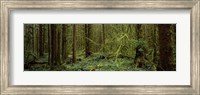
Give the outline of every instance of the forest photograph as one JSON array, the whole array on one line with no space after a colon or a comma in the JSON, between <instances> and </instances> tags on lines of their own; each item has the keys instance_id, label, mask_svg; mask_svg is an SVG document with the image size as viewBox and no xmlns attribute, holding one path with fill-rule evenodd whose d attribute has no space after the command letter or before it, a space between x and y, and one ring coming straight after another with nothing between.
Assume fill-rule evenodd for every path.
<instances>
[{"instance_id":1,"label":"forest photograph","mask_svg":"<svg viewBox=\"0 0 200 95\"><path fill-rule=\"evenodd\" d=\"M24 24L24 71L176 71L176 24Z\"/></svg>"}]
</instances>

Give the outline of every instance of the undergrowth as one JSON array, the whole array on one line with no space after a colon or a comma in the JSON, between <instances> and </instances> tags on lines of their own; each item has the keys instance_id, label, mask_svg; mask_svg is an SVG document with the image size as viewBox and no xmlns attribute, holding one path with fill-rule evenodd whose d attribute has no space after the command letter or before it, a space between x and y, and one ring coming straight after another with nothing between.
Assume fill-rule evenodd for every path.
<instances>
[{"instance_id":1,"label":"undergrowth","mask_svg":"<svg viewBox=\"0 0 200 95\"><path fill-rule=\"evenodd\" d=\"M139 68L133 63L133 59L127 58L114 58L116 57L106 58L105 56L98 54L94 55L92 55L86 58L82 55L78 56L77 61L77 63L73 63L71 62L71 58L69 57L67 61L61 64L62 65L51 66L47 63L34 64L28 63L29 64L28 66L30 67L26 68L25 66L25 71L152 71L156 70L154 64L148 64L145 66L141 68ZM48 60L47 58L46 60Z\"/></svg>"}]
</instances>

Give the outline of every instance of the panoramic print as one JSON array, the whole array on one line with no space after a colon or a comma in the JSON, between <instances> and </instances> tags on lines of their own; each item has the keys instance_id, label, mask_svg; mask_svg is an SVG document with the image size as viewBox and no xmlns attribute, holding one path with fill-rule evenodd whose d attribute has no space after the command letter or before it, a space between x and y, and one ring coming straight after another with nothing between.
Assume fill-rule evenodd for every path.
<instances>
[{"instance_id":1,"label":"panoramic print","mask_svg":"<svg viewBox=\"0 0 200 95\"><path fill-rule=\"evenodd\" d=\"M24 24L24 71L176 71L176 24Z\"/></svg>"}]
</instances>

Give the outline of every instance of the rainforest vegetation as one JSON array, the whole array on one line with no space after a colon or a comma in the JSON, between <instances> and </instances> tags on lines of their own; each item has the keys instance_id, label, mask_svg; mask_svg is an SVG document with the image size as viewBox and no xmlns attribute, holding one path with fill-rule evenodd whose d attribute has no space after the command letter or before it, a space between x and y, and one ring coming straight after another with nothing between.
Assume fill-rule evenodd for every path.
<instances>
[{"instance_id":1,"label":"rainforest vegetation","mask_svg":"<svg viewBox=\"0 0 200 95\"><path fill-rule=\"evenodd\" d=\"M24 24L24 70L27 71L176 71L176 24Z\"/></svg>"}]
</instances>

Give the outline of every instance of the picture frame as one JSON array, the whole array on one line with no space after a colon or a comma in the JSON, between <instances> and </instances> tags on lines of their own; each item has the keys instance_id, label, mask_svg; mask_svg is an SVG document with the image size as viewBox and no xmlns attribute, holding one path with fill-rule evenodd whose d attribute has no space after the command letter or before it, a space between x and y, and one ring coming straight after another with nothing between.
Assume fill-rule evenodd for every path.
<instances>
[{"instance_id":1,"label":"picture frame","mask_svg":"<svg viewBox=\"0 0 200 95\"><path fill-rule=\"evenodd\" d=\"M148 1L136 0L124 0L126 1L118 0L107 1L101 0L102 1L84 0L73 1L67 0L11 0L0 0L1 4L1 30L0 35L1 41L0 39L1 44L0 49L0 77L0 84L1 88L0 90L0 94L4 95L13 94L29 94L33 95L42 94L56 94L60 95L67 94L106 94L104 95L113 94L183 94L196 95L200 94L200 67L199 63L200 61L199 56L200 52L199 48L199 39L200 33L199 35L200 17L200 0L158 0L152 1L146 0ZM191 45L191 56L190 54L191 60L191 78L190 76L191 81L191 85L187 86L173 85L174 86L162 85L164 86L158 85L147 85L143 86L135 85L95 85L90 86L88 85L68 85L64 86L56 85L49 85L51 86L45 85L40 86L34 85L35 86L30 85L22 86L21 85L17 86L10 85L9 82L10 78L9 77L10 74L9 69L10 56L9 45L9 29L10 31L9 22L9 15L11 10L16 10L19 9L75 9L191 9L191 19L190 23L191 27L191 41L190 39Z\"/></svg>"}]
</instances>

